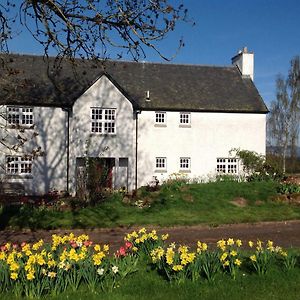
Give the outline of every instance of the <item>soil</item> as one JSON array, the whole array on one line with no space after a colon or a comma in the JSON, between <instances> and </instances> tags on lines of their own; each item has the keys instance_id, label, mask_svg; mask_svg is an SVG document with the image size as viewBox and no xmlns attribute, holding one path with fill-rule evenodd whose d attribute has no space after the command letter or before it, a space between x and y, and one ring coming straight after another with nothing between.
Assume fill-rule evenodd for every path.
<instances>
[{"instance_id":1,"label":"soil","mask_svg":"<svg viewBox=\"0 0 300 300\"><path fill-rule=\"evenodd\" d=\"M160 233L169 233L170 237L169 242L175 242L179 244L185 244L194 246L198 240L213 245L220 239L234 238L238 238L245 242L251 240L255 241L259 239L263 241L272 240L277 245L287 248L291 247L300 248L300 220L295 221L271 222L265 222L250 224L240 224L222 225L215 227L211 227L202 225L190 226L164 227L155 227L147 226L148 229L155 229ZM125 234L142 227L119 227L117 228L83 229L65 230L38 230L34 231L30 230L24 230L18 231L6 230L0 231L0 245L9 241L19 243L24 241L29 242L34 242L40 239L44 239L46 241L50 241L52 234L66 234L73 232L76 236L84 233L89 235L91 240L95 243L110 244L111 250L114 251L122 245Z\"/></svg>"}]
</instances>

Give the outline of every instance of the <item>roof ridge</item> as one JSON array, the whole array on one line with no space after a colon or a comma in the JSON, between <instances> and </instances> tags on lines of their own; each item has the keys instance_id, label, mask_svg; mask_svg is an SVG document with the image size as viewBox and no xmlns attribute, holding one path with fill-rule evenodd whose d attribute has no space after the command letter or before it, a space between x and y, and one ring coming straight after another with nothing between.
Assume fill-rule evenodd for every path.
<instances>
[{"instance_id":1,"label":"roof ridge","mask_svg":"<svg viewBox=\"0 0 300 300\"><path fill-rule=\"evenodd\" d=\"M99 59L99 61L107 61L113 63L125 63L154 65L173 66L180 66L197 67L218 68L223 68L221 69L227 68L231 69L236 67L233 65L219 65L199 64L187 63L161 62L141 61L122 60L106 59ZM40 54L16 53L0 53L0 56L4 55L11 56L9 55L23 57L21 56L27 57L31 57L42 58L46 57L47 58L48 57ZM93 59L75 58L75 60L80 61L93 61ZM52 59L56 59L56 56L49 55L48 58Z\"/></svg>"}]
</instances>

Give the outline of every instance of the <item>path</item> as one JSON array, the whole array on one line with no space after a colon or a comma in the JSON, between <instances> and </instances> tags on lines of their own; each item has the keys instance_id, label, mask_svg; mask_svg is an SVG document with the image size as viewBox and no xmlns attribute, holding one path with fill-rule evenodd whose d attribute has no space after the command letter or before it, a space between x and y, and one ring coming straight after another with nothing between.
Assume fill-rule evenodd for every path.
<instances>
[{"instance_id":1,"label":"path","mask_svg":"<svg viewBox=\"0 0 300 300\"><path fill-rule=\"evenodd\" d=\"M211 227L202 225L192 226L160 227L146 226L149 230L154 228L161 233L169 233L170 237L169 242L175 241L182 244L194 245L198 239L209 244L213 244L218 240L224 238L239 238L243 241L253 240L254 241L258 238L264 241L269 240L273 240L275 244L284 247L295 247L300 248L300 221L287 221L283 222L265 222L250 224L239 224L223 225L216 227ZM109 243L113 250L117 249L123 242L124 235L141 227L132 227L128 228L105 228L89 230L73 229L75 230L54 230L46 231L42 230L32 231L28 230L16 231L5 230L0 232L0 245L8 241L21 243L22 241L33 242L42 238L46 241L50 240L52 234L57 233L61 234L73 232L76 235L84 233L88 234L93 242L102 243Z\"/></svg>"}]
</instances>

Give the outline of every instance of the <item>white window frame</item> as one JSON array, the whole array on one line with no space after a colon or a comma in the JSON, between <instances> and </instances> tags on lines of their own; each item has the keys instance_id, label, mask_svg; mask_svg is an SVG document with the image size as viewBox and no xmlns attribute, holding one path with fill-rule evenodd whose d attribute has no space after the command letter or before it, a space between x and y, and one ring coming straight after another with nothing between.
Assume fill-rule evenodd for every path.
<instances>
[{"instance_id":1,"label":"white window frame","mask_svg":"<svg viewBox=\"0 0 300 300\"><path fill-rule=\"evenodd\" d=\"M10 127L32 127L34 124L34 109L33 107L25 106L7 106L6 109L7 126Z\"/></svg>"},{"instance_id":2,"label":"white window frame","mask_svg":"<svg viewBox=\"0 0 300 300\"><path fill-rule=\"evenodd\" d=\"M6 155L5 160L6 174L9 175L16 175L25 176L32 175L32 167L33 157L29 155L23 156L10 155Z\"/></svg>"},{"instance_id":3,"label":"white window frame","mask_svg":"<svg viewBox=\"0 0 300 300\"><path fill-rule=\"evenodd\" d=\"M180 157L179 162L179 167L180 171L184 171L186 172L191 170L191 158L189 157Z\"/></svg>"},{"instance_id":4,"label":"white window frame","mask_svg":"<svg viewBox=\"0 0 300 300\"><path fill-rule=\"evenodd\" d=\"M222 157L218 157L217 160L216 172L219 174L239 174L239 159L235 157L231 158Z\"/></svg>"},{"instance_id":5,"label":"white window frame","mask_svg":"<svg viewBox=\"0 0 300 300\"><path fill-rule=\"evenodd\" d=\"M159 172L166 172L167 170L167 158L165 157L156 157L155 162L155 170Z\"/></svg>"},{"instance_id":6,"label":"white window frame","mask_svg":"<svg viewBox=\"0 0 300 300\"><path fill-rule=\"evenodd\" d=\"M160 111L156 111L155 114L155 125L160 126L166 126L167 122L167 116L166 112Z\"/></svg>"},{"instance_id":7,"label":"white window frame","mask_svg":"<svg viewBox=\"0 0 300 300\"><path fill-rule=\"evenodd\" d=\"M91 127L90 129L93 134L114 135L116 134L116 108L91 107L90 110Z\"/></svg>"},{"instance_id":8,"label":"white window frame","mask_svg":"<svg viewBox=\"0 0 300 300\"><path fill-rule=\"evenodd\" d=\"M191 113L189 112L180 112L179 117L179 123L180 127L190 127L191 125Z\"/></svg>"}]
</instances>

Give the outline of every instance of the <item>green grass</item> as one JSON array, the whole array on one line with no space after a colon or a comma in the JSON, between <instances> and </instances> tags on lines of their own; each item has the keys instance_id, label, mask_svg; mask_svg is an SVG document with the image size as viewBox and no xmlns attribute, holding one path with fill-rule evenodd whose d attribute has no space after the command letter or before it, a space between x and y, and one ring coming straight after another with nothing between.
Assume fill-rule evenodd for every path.
<instances>
[{"instance_id":1,"label":"green grass","mask_svg":"<svg viewBox=\"0 0 300 300\"><path fill-rule=\"evenodd\" d=\"M94 206L71 211L58 211L24 206L18 207L2 207L0 214L0 228L36 228L43 229L66 228L84 228L107 227L138 225L159 225L163 226L205 224L214 225L232 223L291 220L300 218L300 206L275 202L271 199L276 195L276 182L218 182L203 184L194 184L188 185L175 183L162 186L160 190L155 192L148 192L144 189L139 190L137 199L148 203L150 207L139 208L138 206L123 203L121 195L115 194L105 202ZM246 199L248 204L244 207L237 207L230 202L239 197Z\"/></svg>"},{"instance_id":2,"label":"green grass","mask_svg":"<svg viewBox=\"0 0 300 300\"><path fill-rule=\"evenodd\" d=\"M284 272L275 268L270 272L263 276L259 276L255 274L243 273L241 272L235 281L228 274L219 274L212 284L203 279L196 282L187 281L181 284L171 283L158 275L156 271L150 269L150 267L146 267L141 269L136 273L126 278L121 282L119 287L115 289L110 293L99 291L95 293L90 292L86 287L80 287L78 291L74 292L66 292L56 297L49 296L42 299L56 299L97 300L101 299L112 300L141 300L145 299L160 300L170 299L177 300L204 299L216 300L225 299L238 300L242 299L261 300L274 300L280 299L289 300L299 299L300 289L300 269L296 268L288 272ZM10 294L1 294L1 300L10 300L19 299Z\"/></svg>"}]
</instances>

